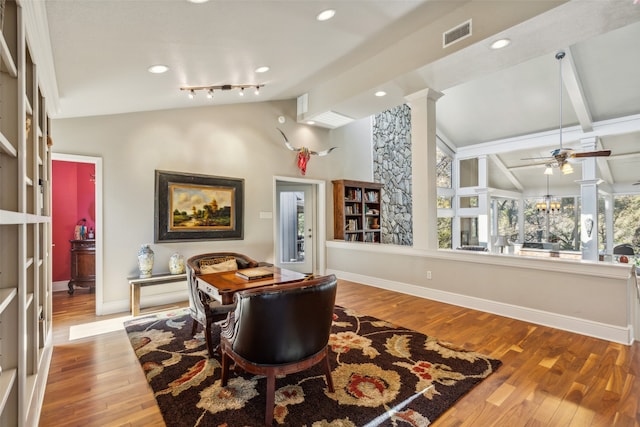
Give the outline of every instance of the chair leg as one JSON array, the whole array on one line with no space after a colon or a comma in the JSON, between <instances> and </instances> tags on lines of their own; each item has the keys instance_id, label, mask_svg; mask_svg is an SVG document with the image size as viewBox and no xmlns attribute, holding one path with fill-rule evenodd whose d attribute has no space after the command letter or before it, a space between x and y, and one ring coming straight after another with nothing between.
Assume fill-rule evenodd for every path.
<instances>
[{"instance_id":1,"label":"chair leg","mask_svg":"<svg viewBox=\"0 0 640 427\"><path fill-rule=\"evenodd\" d=\"M229 373L229 366L231 361L229 356L228 356L226 352L222 351L222 365L221 380L221 384L223 387L227 385Z\"/></svg>"},{"instance_id":2,"label":"chair leg","mask_svg":"<svg viewBox=\"0 0 640 427\"><path fill-rule=\"evenodd\" d=\"M274 408L275 402L275 375L272 371L267 375L266 396L265 426L271 426L273 421Z\"/></svg>"},{"instance_id":3,"label":"chair leg","mask_svg":"<svg viewBox=\"0 0 640 427\"><path fill-rule=\"evenodd\" d=\"M196 332L198 327L198 322L194 319L192 319L192 327L191 334L192 336L195 335Z\"/></svg>"},{"instance_id":4,"label":"chair leg","mask_svg":"<svg viewBox=\"0 0 640 427\"><path fill-rule=\"evenodd\" d=\"M205 327L204 329L206 345L208 350L209 355L210 359L214 357L214 350L212 340L212 330L211 325L209 322Z\"/></svg>"},{"instance_id":5,"label":"chair leg","mask_svg":"<svg viewBox=\"0 0 640 427\"><path fill-rule=\"evenodd\" d=\"M325 355L324 361L325 373L326 380L329 392L333 393L334 391L334 387L332 379L331 370L331 368L328 355Z\"/></svg>"}]
</instances>

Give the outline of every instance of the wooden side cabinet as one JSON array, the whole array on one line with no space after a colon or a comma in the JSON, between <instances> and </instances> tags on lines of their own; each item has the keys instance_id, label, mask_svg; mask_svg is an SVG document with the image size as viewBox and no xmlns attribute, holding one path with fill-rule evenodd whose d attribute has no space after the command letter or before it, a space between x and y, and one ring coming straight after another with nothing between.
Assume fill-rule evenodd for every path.
<instances>
[{"instance_id":1,"label":"wooden side cabinet","mask_svg":"<svg viewBox=\"0 0 640 427\"><path fill-rule=\"evenodd\" d=\"M378 183L347 180L334 180L333 185L334 219L334 239L375 243L381 243L381 235L380 226L381 222L382 184Z\"/></svg>"},{"instance_id":2,"label":"wooden side cabinet","mask_svg":"<svg viewBox=\"0 0 640 427\"><path fill-rule=\"evenodd\" d=\"M95 289L95 240L70 240L71 246L71 279L68 285L68 293L72 295L74 292L74 286L85 287L89 287L92 293Z\"/></svg>"}]
</instances>

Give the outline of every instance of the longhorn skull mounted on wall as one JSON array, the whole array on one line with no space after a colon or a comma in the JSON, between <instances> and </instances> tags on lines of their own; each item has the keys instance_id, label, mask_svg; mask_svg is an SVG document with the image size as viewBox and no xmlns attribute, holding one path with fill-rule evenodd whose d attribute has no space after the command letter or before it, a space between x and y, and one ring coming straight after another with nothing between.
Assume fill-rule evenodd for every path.
<instances>
[{"instance_id":1,"label":"longhorn skull mounted on wall","mask_svg":"<svg viewBox=\"0 0 640 427\"><path fill-rule=\"evenodd\" d=\"M297 166L300 170L302 175L306 175L306 170L307 164L310 159L311 155L325 156L338 147L332 147L326 150L318 152L310 150L306 147L296 148L291 145L288 140L286 136L282 130L278 128L284 139L284 144L288 149L297 153Z\"/></svg>"}]
</instances>

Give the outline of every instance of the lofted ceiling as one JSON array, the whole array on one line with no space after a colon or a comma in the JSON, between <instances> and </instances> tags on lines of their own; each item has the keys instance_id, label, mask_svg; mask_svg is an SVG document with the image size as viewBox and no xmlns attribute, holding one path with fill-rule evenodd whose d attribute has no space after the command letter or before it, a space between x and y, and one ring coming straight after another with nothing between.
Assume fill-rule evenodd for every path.
<instances>
[{"instance_id":1,"label":"lofted ceiling","mask_svg":"<svg viewBox=\"0 0 640 427\"><path fill-rule=\"evenodd\" d=\"M580 140L596 136L600 148L612 150L612 156L598 162L604 190L620 192L640 190L632 184L640 179L640 47L640 4L633 0L570 1L562 0L379 0L338 1L214 0L199 4L181 0L49 0L33 3L43 9L51 47L52 96L55 100L54 119L257 101L294 99L306 94L309 105L292 120L304 121L332 112L348 119L359 119L404 102L406 96L429 87L445 94L437 103L438 137L461 156L490 156L490 186L506 190L535 191L544 186L543 166L532 166L525 158L547 156L559 143L560 75L555 53L562 49L568 53L563 63L563 146L580 148ZM209 100L201 92L191 101L179 87L228 84L263 84L260 95L239 97L236 91L219 91ZM472 18L472 35L448 47L442 47L442 33ZM575 192L581 164L577 161L572 175L553 174L552 186ZM498 51L487 48L498 37L510 37L511 45ZM336 9L335 18L319 23L314 17L326 8ZM155 63L169 66L168 73L153 75L146 70ZM386 98L372 96L377 89L387 91ZM271 68L264 74L254 72L262 64Z\"/></svg>"}]
</instances>

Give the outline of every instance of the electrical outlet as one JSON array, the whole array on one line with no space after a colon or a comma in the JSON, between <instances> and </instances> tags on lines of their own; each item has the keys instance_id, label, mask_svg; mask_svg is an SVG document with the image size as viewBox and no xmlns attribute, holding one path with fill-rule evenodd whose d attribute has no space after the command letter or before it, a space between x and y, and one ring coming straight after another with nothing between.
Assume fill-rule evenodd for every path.
<instances>
[{"instance_id":1,"label":"electrical outlet","mask_svg":"<svg viewBox=\"0 0 640 427\"><path fill-rule=\"evenodd\" d=\"M430 280L432 279L432 275L431 271L427 271L427 279Z\"/></svg>"}]
</instances>

